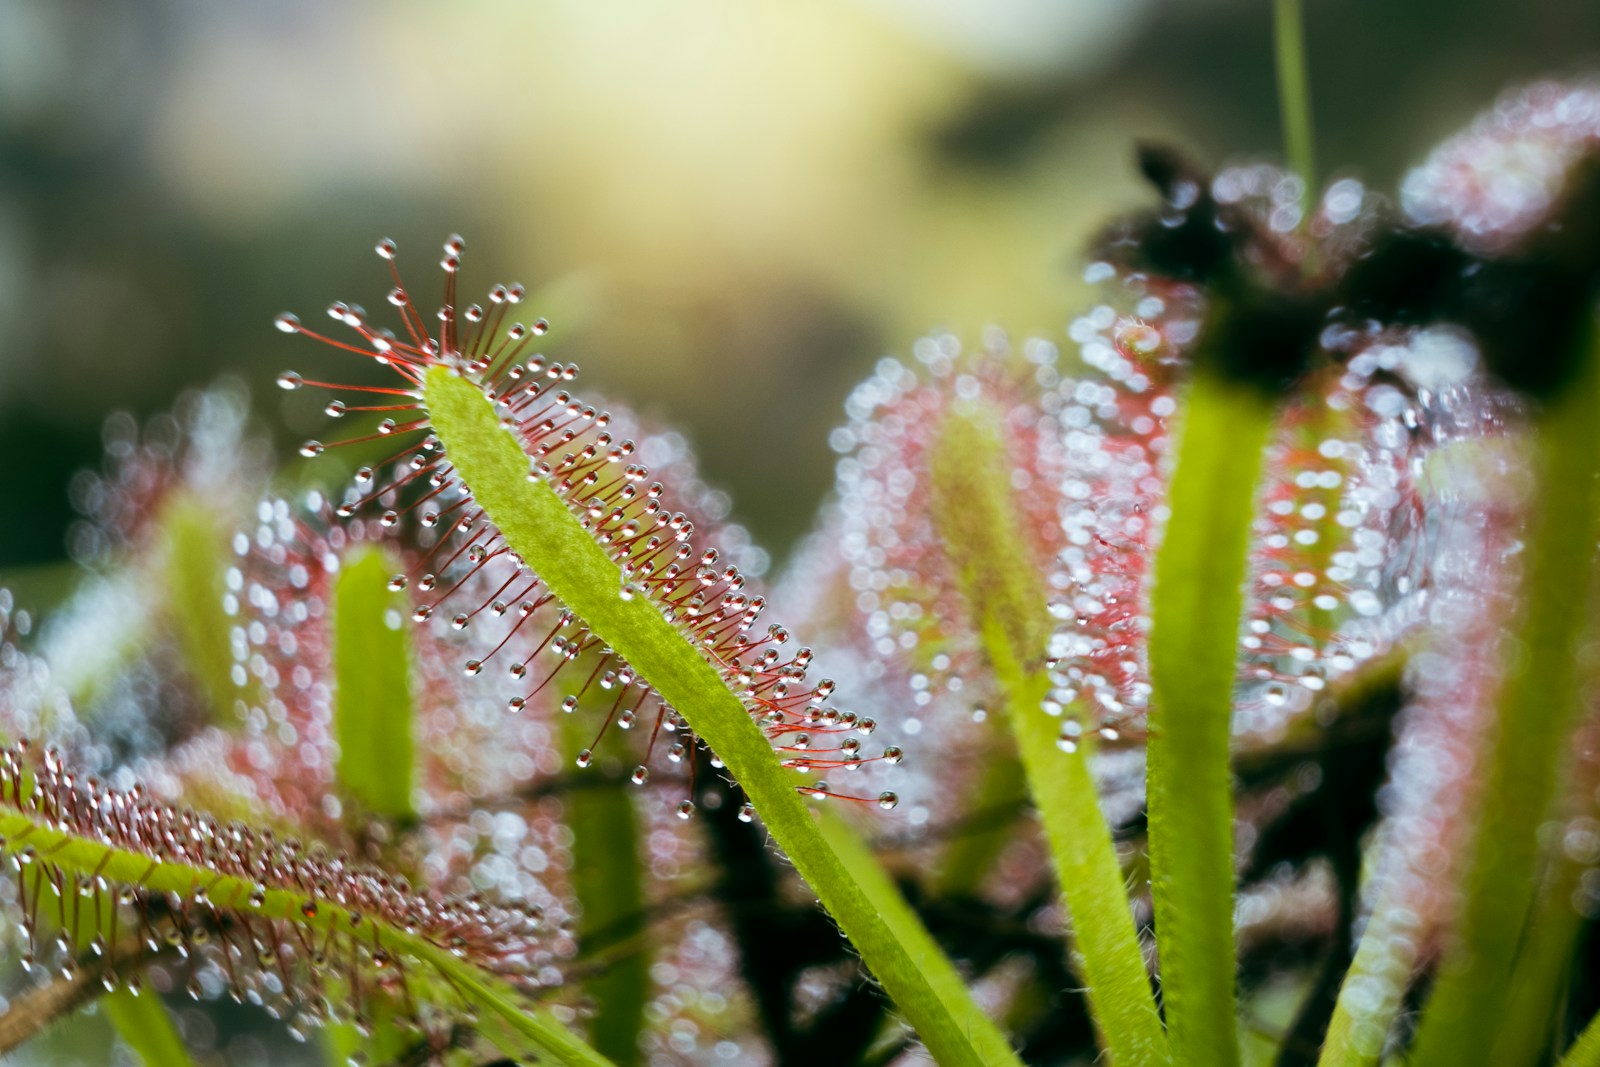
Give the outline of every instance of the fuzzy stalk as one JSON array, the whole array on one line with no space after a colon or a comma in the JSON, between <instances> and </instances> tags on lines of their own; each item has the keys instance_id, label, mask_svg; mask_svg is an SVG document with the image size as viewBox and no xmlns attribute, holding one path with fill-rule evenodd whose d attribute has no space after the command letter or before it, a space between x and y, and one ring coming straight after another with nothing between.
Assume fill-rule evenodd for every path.
<instances>
[{"instance_id":1,"label":"fuzzy stalk","mask_svg":"<svg viewBox=\"0 0 1600 1067\"><path fill-rule=\"evenodd\" d=\"M1061 724L1040 707L1051 683L1042 665L1051 630L1046 586L1028 545L1022 539L1020 517L1004 472L1010 469L999 411L989 405L963 405L944 419L930 465L934 512L949 561L954 564L972 622L979 629L1033 798L1045 828L1059 884L1072 921L1074 940L1089 1004L1112 1062L1122 1067L1168 1064L1170 1058L1133 919L1120 863L1089 772L1085 747L1068 752L1057 745Z\"/></svg>"},{"instance_id":2,"label":"fuzzy stalk","mask_svg":"<svg viewBox=\"0 0 1600 1067\"><path fill-rule=\"evenodd\" d=\"M976 1006L948 959L915 957L829 843L758 725L715 669L645 597L621 597L622 572L547 483L530 479L529 461L478 388L443 366L429 369L422 394L434 428L461 477L508 544L537 572L547 588L674 707L737 779L774 838L935 1057L948 1067L1020 1063L1005 1036Z\"/></svg>"},{"instance_id":3,"label":"fuzzy stalk","mask_svg":"<svg viewBox=\"0 0 1600 1067\"><path fill-rule=\"evenodd\" d=\"M1152 688L1147 769L1150 862L1164 1008L1174 1056L1188 1067L1236 1067L1240 1056L1237 1036L1233 915L1234 874L1229 744L1231 713L1250 533L1265 442L1273 421L1272 399L1265 390L1203 370L1197 373L1184 406L1166 530L1154 563L1149 651Z\"/></svg>"},{"instance_id":4,"label":"fuzzy stalk","mask_svg":"<svg viewBox=\"0 0 1600 1067\"><path fill-rule=\"evenodd\" d=\"M1308 224L1314 200L1315 162L1308 72L1301 0L1274 0L1274 47L1282 130L1288 167L1305 183L1302 198L1302 225Z\"/></svg>"},{"instance_id":5,"label":"fuzzy stalk","mask_svg":"<svg viewBox=\"0 0 1600 1067\"><path fill-rule=\"evenodd\" d=\"M1417 1067L1467 1067L1490 1062L1516 955L1536 889L1539 854L1537 828L1550 817L1584 683L1582 643L1590 628L1596 545L1600 537L1600 423L1593 414L1600 397L1600 357L1592 318L1582 342L1588 346L1573 382L1548 402L1536 420L1534 505L1530 520L1516 652L1510 655L1497 704L1498 735L1487 751L1486 785L1478 816L1459 929L1424 1013L1411 1062Z\"/></svg>"}]
</instances>

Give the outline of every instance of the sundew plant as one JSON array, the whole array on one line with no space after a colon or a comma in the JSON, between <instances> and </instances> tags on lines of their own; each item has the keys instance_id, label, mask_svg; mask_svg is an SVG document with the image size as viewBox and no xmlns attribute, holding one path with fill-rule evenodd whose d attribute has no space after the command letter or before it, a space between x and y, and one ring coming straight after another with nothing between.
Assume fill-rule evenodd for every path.
<instances>
[{"instance_id":1,"label":"sundew plant","mask_svg":"<svg viewBox=\"0 0 1600 1067\"><path fill-rule=\"evenodd\" d=\"M46 612L0 589L0 900L9 977L0 1053L18 1052L80 1012L107 1016L128 1056L162 1067L229 1062L218 1032L256 1032L296 1064L1116 1065L1120 1067L1600 1065L1600 979L1590 923L1600 912L1600 641L1593 625L1600 526L1600 86L1547 81L1512 90L1384 194L1347 177L1317 189L1295 6L1279 4L1278 50L1289 166L1206 167L1167 145L1129 146L1151 189L1147 210L1108 222L1084 262L1102 297L1056 337L929 335L872 368L827 439L837 454L836 486L800 549L777 575L675 434L587 390L524 286L475 280L460 236L423 255L381 238L370 301L278 316L286 391L319 395L327 429L280 458L232 385L188 395L147 426L113 419L102 466L76 479L78 589Z\"/></svg>"}]
</instances>

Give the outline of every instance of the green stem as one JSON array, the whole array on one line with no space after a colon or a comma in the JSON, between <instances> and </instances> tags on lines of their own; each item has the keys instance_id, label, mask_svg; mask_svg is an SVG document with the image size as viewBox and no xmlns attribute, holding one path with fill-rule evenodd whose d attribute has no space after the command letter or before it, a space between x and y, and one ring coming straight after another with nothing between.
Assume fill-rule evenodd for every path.
<instances>
[{"instance_id":1,"label":"green stem","mask_svg":"<svg viewBox=\"0 0 1600 1067\"><path fill-rule=\"evenodd\" d=\"M1498 734L1485 753L1488 764L1457 942L1444 963L1421 1024L1411 1062L1416 1066L1488 1064L1508 993L1513 964L1536 887L1539 853L1537 829L1550 813L1580 701L1582 641L1589 627L1596 543L1600 540L1600 424L1594 413L1600 394L1600 361L1592 325L1583 342L1590 346L1575 380L1537 418L1534 509L1528 533L1520 631L1497 702Z\"/></svg>"},{"instance_id":2,"label":"green stem","mask_svg":"<svg viewBox=\"0 0 1600 1067\"><path fill-rule=\"evenodd\" d=\"M1596 1016L1586 1026L1575 1042L1559 1062L1558 1067L1600 1067L1600 1016Z\"/></svg>"},{"instance_id":3,"label":"green stem","mask_svg":"<svg viewBox=\"0 0 1600 1067\"><path fill-rule=\"evenodd\" d=\"M914 956L825 838L758 725L717 671L645 597L621 597L622 573L546 482L529 479L529 459L499 423L493 406L475 386L442 367L434 367L425 380L424 399L434 427L453 463L509 546L534 568L549 590L673 706L722 761L759 812L767 828L941 1065L1018 1064L1006 1037L978 1009L947 962L940 968Z\"/></svg>"},{"instance_id":4,"label":"green stem","mask_svg":"<svg viewBox=\"0 0 1600 1067\"><path fill-rule=\"evenodd\" d=\"M1300 177L1305 185L1302 200L1302 226L1309 222L1314 203L1315 164L1312 119L1301 0L1274 0L1274 43L1283 136L1289 169Z\"/></svg>"},{"instance_id":5,"label":"green stem","mask_svg":"<svg viewBox=\"0 0 1600 1067\"><path fill-rule=\"evenodd\" d=\"M571 884L581 912L577 932L580 949L587 957L598 948L634 943L634 947L585 980L584 988L597 1007L587 1029L596 1048L621 1067L637 1063L640 1058L638 1039L650 993L650 957L644 937L645 911L638 820L627 782L620 774L617 781L571 792L563 801L566 824L572 834ZM563 716L561 726L568 763L591 742L593 726L577 716ZM596 937L603 934L605 940L597 945Z\"/></svg>"},{"instance_id":6,"label":"green stem","mask_svg":"<svg viewBox=\"0 0 1600 1067\"><path fill-rule=\"evenodd\" d=\"M1068 907L1075 946L1090 993L1090 1006L1111 1050L1111 1062L1124 1067L1171 1064L1172 1059L1156 1006L1128 899L1123 871L1088 768L1089 746L1083 743L1071 754L1058 747L1060 721L1045 715L1039 706L1049 687L1044 674L1018 680L1008 717L1020 751L1027 778L1048 837L1057 878Z\"/></svg>"},{"instance_id":7,"label":"green stem","mask_svg":"<svg viewBox=\"0 0 1600 1067\"><path fill-rule=\"evenodd\" d=\"M334 717L339 753L336 771L340 787L368 813L403 822L413 818L414 753L408 631L400 623L398 598L386 586L395 568L378 550L368 549L351 554L336 578L333 602L334 665L335 669Z\"/></svg>"},{"instance_id":8,"label":"green stem","mask_svg":"<svg viewBox=\"0 0 1600 1067\"><path fill-rule=\"evenodd\" d=\"M1535 1062L1548 1049L1555 1031L1561 999L1560 992L1575 957L1584 920L1572 903L1580 887L1580 879L1589 867L1558 851L1541 896L1529 918L1517 956L1516 967L1503 1010L1504 1023L1497 1034L1491 1063Z\"/></svg>"},{"instance_id":9,"label":"green stem","mask_svg":"<svg viewBox=\"0 0 1600 1067\"><path fill-rule=\"evenodd\" d=\"M1232 1067L1240 1060L1236 1027L1232 812L1229 760L1230 722L1250 530L1265 441L1274 419L1271 398L1264 390L1198 372L1183 410L1176 466L1169 494L1170 517L1154 566L1149 648L1152 689L1147 768L1150 861L1164 1006L1173 1053L1187 1067Z\"/></svg>"},{"instance_id":10,"label":"green stem","mask_svg":"<svg viewBox=\"0 0 1600 1067\"><path fill-rule=\"evenodd\" d=\"M101 1004L123 1040L140 1057L146 1067L191 1067L193 1062L165 1006L154 992L138 994L125 987L119 987L106 995Z\"/></svg>"},{"instance_id":11,"label":"green stem","mask_svg":"<svg viewBox=\"0 0 1600 1067\"><path fill-rule=\"evenodd\" d=\"M1132 916L1121 866L1088 767L1084 748L1068 753L1057 746L1062 723L1041 709L1051 683L1040 667L1052 629L1045 584L1026 541L1006 472L1011 468L1001 413L990 405L961 405L944 419L930 462L933 509L947 555L955 567L973 624L979 629L1034 801L1044 824L1060 888L1070 914L1088 1001L1113 1062L1124 1067L1168 1064L1170 1056Z\"/></svg>"},{"instance_id":12,"label":"green stem","mask_svg":"<svg viewBox=\"0 0 1600 1067\"><path fill-rule=\"evenodd\" d=\"M1404 994L1416 962L1415 918L1407 907L1381 896L1365 929L1351 965L1344 978L1317 1064L1321 1067L1372 1067L1378 1063L1390 1028L1401 1007Z\"/></svg>"}]
</instances>

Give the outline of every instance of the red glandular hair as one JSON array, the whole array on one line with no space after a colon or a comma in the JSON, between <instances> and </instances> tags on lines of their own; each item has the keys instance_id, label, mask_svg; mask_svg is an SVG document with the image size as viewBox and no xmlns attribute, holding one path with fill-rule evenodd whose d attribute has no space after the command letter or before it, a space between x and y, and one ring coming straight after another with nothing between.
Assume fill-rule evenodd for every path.
<instances>
[{"instance_id":1,"label":"red glandular hair","mask_svg":"<svg viewBox=\"0 0 1600 1067\"><path fill-rule=\"evenodd\" d=\"M716 550L693 547L696 522L685 512L671 508L666 487L637 461L638 444L615 433L615 417L566 391L577 369L529 351L548 326L507 321L524 294L522 286L493 286L486 305L459 306L456 287L463 242L454 237L444 245L445 292L433 330L399 279L393 242L379 242L378 254L390 262L394 285L388 297L404 324L400 335L372 326L360 306L334 303L329 316L355 331L359 343L346 343L312 332L291 315L280 316L278 326L389 367L401 380L394 386L341 385L288 373L279 379L286 389L312 385L355 394L366 403L336 400L327 406L330 416L365 410L383 417L375 431L336 444L391 438L399 446L384 462L357 472L357 489L338 511L349 518L375 508L382 526L412 535L415 551L394 587L410 586L422 595L414 618L494 630L495 640L464 665L469 676L499 666L526 683L526 690L508 701L514 712L560 679L572 679L563 704L571 709L588 697L607 710L598 736L613 726L649 725L652 749L664 731L692 744L687 725L651 686L554 598L534 570L507 545L431 432L420 389L429 367L444 366L464 376L497 405L504 427L529 457L530 476L544 480L621 569L621 595L651 600L718 672L793 767L816 771L885 757L863 755L859 738L875 723L830 705L833 682L810 682L811 650L784 651L791 635L781 625L758 626L766 600L748 591L746 575ZM333 446L312 440L301 451L311 457ZM649 769L641 763L633 779L643 784ZM587 750L577 757L581 767L593 758Z\"/></svg>"},{"instance_id":2,"label":"red glandular hair","mask_svg":"<svg viewBox=\"0 0 1600 1067\"><path fill-rule=\"evenodd\" d=\"M148 857L151 870L166 862L208 871L187 894L154 893L135 882L117 883L102 874L68 870L51 859L52 849L35 850L26 830L3 843L15 874L29 966L35 962L42 909L61 935L55 948L61 966L72 970L72 945L88 942L94 953L121 960L119 945L146 940L153 951L171 945L184 961L195 996L221 994L320 1019L329 1010L360 1019L364 997L379 989L395 997L406 1017L426 1023L417 981L434 984L434 975L414 973L402 947L386 940L386 929L406 931L479 967L530 989L550 953L537 936L541 917L535 909L487 904L478 897L446 898L416 891L401 877L316 846L153 800L141 787L115 788L75 773L53 749L38 757L24 741L0 750L0 807L24 813L39 824L87 842ZM275 919L259 911L269 892L284 890L300 898L296 916ZM318 930L312 924L322 907L338 907L359 919ZM252 887L236 895L215 888L222 875ZM132 979L108 972L107 984Z\"/></svg>"},{"instance_id":3,"label":"red glandular hair","mask_svg":"<svg viewBox=\"0 0 1600 1067\"><path fill-rule=\"evenodd\" d=\"M1025 661L1047 663L1055 686L1044 710L1062 718L1061 744L1071 748L1086 729L1111 737L1141 730L1148 697L1149 568L1160 539L1170 468L1170 424L1181 408L1179 374L1205 314L1198 290L1186 284L1094 264L1089 279L1116 285L1110 299L1070 325L1088 374L1068 375L1053 344L1032 340L1015 353L996 339L965 355L953 337L926 338L914 348L919 368L888 359L847 401L848 422L832 439L841 452L837 539L849 571L849 595L879 656L909 658L932 672L912 674L915 703L931 702L934 674L974 680L978 639L935 525L928 460L945 412L982 397L1002 413L1010 461L992 475L1011 485L1020 529L1040 569L1057 628L1049 649L1019 650ZM1269 448L1250 564L1237 707L1237 729L1269 739L1307 709L1328 682L1379 655L1414 616L1423 528L1415 486L1415 462L1428 443L1415 432L1412 367L1349 359L1385 340L1384 332L1362 324L1329 332L1327 366L1303 383ZM1267 168L1219 174L1213 193L1261 220L1256 254L1269 270L1289 270L1304 251L1285 178ZM1310 228L1324 262L1359 248L1364 192L1352 183L1337 183Z\"/></svg>"}]
</instances>

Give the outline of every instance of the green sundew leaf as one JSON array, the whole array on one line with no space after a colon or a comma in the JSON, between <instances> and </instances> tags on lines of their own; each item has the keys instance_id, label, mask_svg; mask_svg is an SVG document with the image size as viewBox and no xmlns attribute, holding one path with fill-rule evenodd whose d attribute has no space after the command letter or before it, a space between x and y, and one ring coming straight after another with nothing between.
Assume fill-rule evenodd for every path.
<instances>
[{"instance_id":1,"label":"green sundew leaf","mask_svg":"<svg viewBox=\"0 0 1600 1067\"><path fill-rule=\"evenodd\" d=\"M1007 479L996 474L1010 469L1001 413L991 405L966 405L945 417L930 462L935 518L949 558L955 564L973 623L980 631L1033 799L1046 829L1059 885L1068 909L1088 1001L1113 1062L1122 1067L1170 1064L1170 1055L1143 958L1120 863L1089 772L1087 748L1066 753L1056 744L1061 725L1040 707L1051 683L1041 665L1052 629L1045 580L1021 534L1020 516Z\"/></svg>"},{"instance_id":2,"label":"green sundew leaf","mask_svg":"<svg viewBox=\"0 0 1600 1067\"><path fill-rule=\"evenodd\" d=\"M252 881L182 862L167 860L157 863L142 853L63 830L47 817L6 806L0 809L0 834L5 850L16 852L26 848L68 874L187 898L203 885L212 906L266 919L287 920L304 928L310 937L325 939L332 934L370 939L378 929L385 947L417 962L412 972L429 980L433 971L451 991L499 1019L526 1047L569 1067L610 1067L610 1061L579 1040L546 1010L529 1004L506 982L419 935L370 915L360 916L334 902L275 886L260 894Z\"/></svg>"},{"instance_id":3,"label":"green sundew leaf","mask_svg":"<svg viewBox=\"0 0 1600 1067\"><path fill-rule=\"evenodd\" d=\"M120 987L104 996L101 1002L120 1037L140 1058L147 1067L190 1067L193 1062L164 1004L153 992L135 993L125 987Z\"/></svg>"},{"instance_id":4,"label":"green sundew leaf","mask_svg":"<svg viewBox=\"0 0 1600 1067\"><path fill-rule=\"evenodd\" d=\"M635 939L644 929L644 907L638 818L626 785L607 781L592 788L575 789L564 798L565 823L573 835L571 881L581 912L577 933L580 949L586 952ZM619 958L583 984L597 1007L588 1029L595 1048L622 1067L638 1063L640 1056L638 1041L650 989L649 953L642 947ZM564 734L569 760L589 743L588 725L574 716L564 716Z\"/></svg>"},{"instance_id":5,"label":"green sundew leaf","mask_svg":"<svg viewBox=\"0 0 1600 1067\"><path fill-rule=\"evenodd\" d=\"M369 811L386 818L409 821L413 814L414 751L409 666L408 632L400 623L397 598L386 585L396 568L376 549L353 553L337 576L333 608L335 688L334 709L336 735L339 744L338 779L345 792Z\"/></svg>"},{"instance_id":6,"label":"green sundew leaf","mask_svg":"<svg viewBox=\"0 0 1600 1067\"><path fill-rule=\"evenodd\" d=\"M760 728L713 667L645 597L621 597L622 573L546 482L529 480L529 459L500 425L493 406L474 385L444 367L433 367L424 382L424 399L435 429L456 468L507 544L534 568L548 588L687 720L694 733L715 752L744 790L770 832L935 1057L945 1067L1020 1063L1006 1039L975 1005L963 987L931 977L933 971L948 973L916 955L882 916L859 879L829 845Z\"/></svg>"},{"instance_id":7,"label":"green sundew leaf","mask_svg":"<svg viewBox=\"0 0 1600 1067\"><path fill-rule=\"evenodd\" d=\"M1169 493L1170 518L1155 560L1149 649L1152 690L1148 752L1149 847L1164 1007L1174 1057L1187 1067L1234 1067L1238 1062L1233 921L1233 812L1229 759L1230 724L1250 530L1265 442L1273 421L1272 398L1260 389L1203 372L1196 375L1183 409L1176 466Z\"/></svg>"},{"instance_id":8,"label":"green sundew leaf","mask_svg":"<svg viewBox=\"0 0 1600 1067\"><path fill-rule=\"evenodd\" d=\"M216 513L202 501L188 495L178 495L164 507L160 522L160 543L162 547L162 574L167 587L166 605L176 629L188 669L210 701L213 721L231 723L231 712L238 694L232 679L233 658L229 643L230 625L222 606L226 565L225 542Z\"/></svg>"},{"instance_id":9,"label":"green sundew leaf","mask_svg":"<svg viewBox=\"0 0 1600 1067\"><path fill-rule=\"evenodd\" d=\"M1591 317L1583 342L1587 347L1574 380L1544 408L1536 420L1534 509L1530 519L1520 621L1497 703L1498 734L1490 748L1457 942L1445 959L1423 1015L1411 1061L1417 1067L1465 1067L1493 1062L1530 1062L1531 1049L1515 1049L1516 1060L1492 1059L1516 956L1537 884L1541 844L1534 830L1548 819L1566 761L1566 751L1587 680L1581 644L1590 631L1596 543L1600 541L1600 420L1594 415L1600 396L1600 333Z\"/></svg>"}]
</instances>

